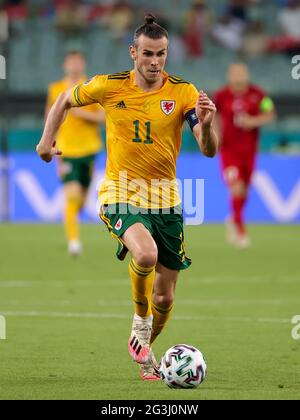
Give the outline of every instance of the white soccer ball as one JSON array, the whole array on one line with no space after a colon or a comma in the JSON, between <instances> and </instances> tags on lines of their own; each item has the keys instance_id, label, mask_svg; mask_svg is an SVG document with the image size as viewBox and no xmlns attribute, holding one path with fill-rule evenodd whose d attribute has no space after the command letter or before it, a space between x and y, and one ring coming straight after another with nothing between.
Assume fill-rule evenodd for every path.
<instances>
[{"instance_id":1,"label":"white soccer ball","mask_svg":"<svg viewBox=\"0 0 300 420\"><path fill-rule=\"evenodd\" d=\"M172 347L166 352L161 361L160 370L160 374L161 378L166 385L171 388L196 388L203 382L206 376L207 366L202 353L196 348L192 346L184 344L180 344Z\"/></svg>"}]
</instances>

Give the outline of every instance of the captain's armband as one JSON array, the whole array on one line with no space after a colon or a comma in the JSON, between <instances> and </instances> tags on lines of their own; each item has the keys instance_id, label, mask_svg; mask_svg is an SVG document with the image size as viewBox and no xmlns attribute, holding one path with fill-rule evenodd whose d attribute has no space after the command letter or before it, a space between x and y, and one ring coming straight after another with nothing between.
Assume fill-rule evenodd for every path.
<instances>
[{"instance_id":1,"label":"captain's armband","mask_svg":"<svg viewBox=\"0 0 300 420\"><path fill-rule=\"evenodd\" d=\"M185 114L185 119L188 123L192 131L193 131L193 129L199 122L198 117L197 117L195 108Z\"/></svg>"}]
</instances>

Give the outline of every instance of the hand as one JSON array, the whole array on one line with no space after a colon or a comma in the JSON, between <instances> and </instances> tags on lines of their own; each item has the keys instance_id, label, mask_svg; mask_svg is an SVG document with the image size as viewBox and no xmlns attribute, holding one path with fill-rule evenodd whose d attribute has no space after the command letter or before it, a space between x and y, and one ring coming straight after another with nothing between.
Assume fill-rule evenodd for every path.
<instances>
[{"instance_id":1,"label":"hand","mask_svg":"<svg viewBox=\"0 0 300 420\"><path fill-rule=\"evenodd\" d=\"M256 127L255 117L251 116L247 114L238 114L240 115L236 116L236 125L240 128L244 129L245 130L251 130L258 127Z\"/></svg>"},{"instance_id":2,"label":"hand","mask_svg":"<svg viewBox=\"0 0 300 420\"><path fill-rule=\"evenodd\" d=\"M212 101L207 95L204 91L200 90L199 95L196 105L196 114L198 118L200 123L205 126L211 126L215 115L217 111L215 104Z\"/></svg>"},{"instance_id":3,"label":"hand","mask_svg":"<svg viewBox=\"0 0 300 420\"><path fill-rule=\"evenodd\" d=\"M50 149L46 149L40 143L37 145L36 150L41 159L48 163L51 162L54 156L58 156L62 155L62 152L56 148L56 143L54 140L53 145Z\"/></svg>"}]
</instances>

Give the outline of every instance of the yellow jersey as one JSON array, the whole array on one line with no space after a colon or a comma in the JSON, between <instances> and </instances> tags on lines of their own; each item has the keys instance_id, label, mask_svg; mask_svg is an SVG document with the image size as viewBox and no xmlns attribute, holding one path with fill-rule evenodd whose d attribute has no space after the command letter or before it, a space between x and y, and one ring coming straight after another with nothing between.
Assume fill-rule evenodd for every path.
<instances>
[{"instance_id":1,"label":"yellow jersey","mask_svg":"<svg viewBox=\"0 0 300 420\"><path fill-rule=\"evenodd\" d=\"M64 157L73 158L78 158L96 154L102 147L102 141L99 132L99 124L85 120L72 114L72 111L69 111L68 115L59 130L56 139L58 148L62 151ZM48 93L47 105L51 107L54 103L60 94L70 88L67 80L64 79L53 83L49 86ZM100 105L95 103L84 108L85 110L95 112L101 109Z\"/></svg>"},{"instance_id":2,"label":"yellow jersey","mask_svg":"<svg viewBox=\"0 0 300 420\"><path fill-rule=\"evenodd\" d=\"M164 85L156 91L145 92L135 84L134 71L130 71L109 75L97 75L92 80L74 87L72 91L73 106L85 106L90 104L99 103L104 109L106 113L107 139L107 157L106 178L100 189L99 196L101 204L128 203L141 208L147 208L160 209L174 207L181 203L176 177L176 162L180 150L182 138L182 131L186 114L195 108L198 95L197 89L191 84L180 78L164 73Z\"/></svg>"}]
</instances>

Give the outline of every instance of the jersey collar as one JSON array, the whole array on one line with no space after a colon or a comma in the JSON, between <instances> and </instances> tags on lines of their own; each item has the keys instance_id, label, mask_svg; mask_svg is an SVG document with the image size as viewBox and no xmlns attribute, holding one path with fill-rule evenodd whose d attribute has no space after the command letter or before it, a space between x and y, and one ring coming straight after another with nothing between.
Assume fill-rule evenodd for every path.
<instances>
[{"instance_id":1,"label":"jersey collar","mask_svg":"<svg viewBox=\"0 0 300 420\"><path fill-rule=\"evenodd\" d=\"M163 71L164 81L164 82L161 88L154 91L147 92L142 89L136 85L135 80L135 72L133 69L130 73L130 83L133 88L145 94L152 94L160 91L164 89L167 83L169 76L169 74L165 71Z\"/></svg>"}]
</instances>

